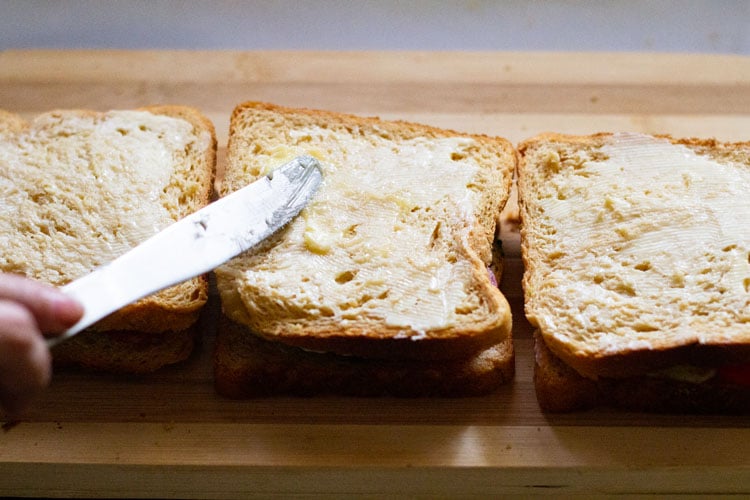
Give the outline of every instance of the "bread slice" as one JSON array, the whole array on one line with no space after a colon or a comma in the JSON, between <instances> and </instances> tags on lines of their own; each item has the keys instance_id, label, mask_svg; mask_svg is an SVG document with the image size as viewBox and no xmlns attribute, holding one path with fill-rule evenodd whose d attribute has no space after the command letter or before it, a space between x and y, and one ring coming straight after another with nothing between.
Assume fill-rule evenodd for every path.
<instances>
[{"instance_id":1,"label":"bread slice","mask_svg":"<svg viewBox=\"0 0 750 500\"><path fill-rule=\"evenodd\" d=\"M0 184L3 220L0 244L5 249L0 259L0 271L19 274L61 286L105 264L178 219L206 205L210 198L215 168L216 142L213 124L195 109L179 106L154 106L141 109L100 112L85 110L60 110L42 114L27 122L11 112L0 113ZM207 299L207 280L201 276L140 300L103 319L88 330L56 347L52 353L57 364L82 364L99 369L132 372L149 371L185 358L192 348L194 333L190 331Z\"/></svg>"},{"instance_id":2,"label":"bread slice","mask_svg":"<svg viewBox=\"0 0 750 500\"><path fill-rule=\"evenodd\" d=\"M257 250L246 253L215 270L224 314L233 322L245 326L248 334L318 353L384 360L467 360L510 339L511 318L508 303L490 278L497 219L509 193L516 152L504 139L464 134L411 123L395 122L322 111L285 108L263 103L246 103L236 107L231 120L226 175L220 191L223 196L299 154L315 155L322 163L324 181L316 196L297 219ZM512 365L512 347L503 350L501 363ZM230 337L219 333L220 344ZM219 355L217 365L226 361Z\"/></svg>"},{"instance_id":3,"label":"bread slice","mask_svg":"<svg viewBox=\"0 0 750 500\"><path fill-rule=\"evenodd\" d=\"M714 140L683 140L634 134L599 134L582 137L545 134L520 144L519 193L526 316L537 329L536 385L541 407L557 411L593 406L603 400L622 406L657 409L721 408L700 395L676 405L666 387L674 387L675 394L684 394L685 383L696 384L695 378L684 374L714 373L724 365L750 363L750 196L750 143L723 144ZM719 383L712 375L699 383Z\"/></svg>"},{"instance_id":4,"label":"bread slice","mask_svg":"<svg viewBox=\"0 0 750 500\"><path fill-rule=\"evenodd\" d=\"M514 353L511 337L469 357L443 360L408 360L366 358L308 351L278 342L270 341L249 332L247 328L222 315L219 325L219 340L215 353L215 383L218 394L235 399L284 394L306 396L330 394L363 397L385 396L408 397L461 397L486 394L512 379L514 374Z\"/></svg>"},{"instance_id":5,"label":"bread slice","mask_svg":"<svg viewBox=\"0 0 750 500\"><path fill-rule=\"evenodd\" d=\"M738 366L729 365L719 368L697 365L678 365L646 374L622 378L600 377L595 380L582 376L550 351L540 334L536 331L534 342L535 355L534 382L538 402L543 412L558 413L585 410L600 406L604 406L644 412L713 414L725 414L746 413L750 410L750 389L746 377L742 384L726 376L724 368L732 370ZM738 365L745 374L750 373L750 364Z\"/></svg>"}]
</instances>

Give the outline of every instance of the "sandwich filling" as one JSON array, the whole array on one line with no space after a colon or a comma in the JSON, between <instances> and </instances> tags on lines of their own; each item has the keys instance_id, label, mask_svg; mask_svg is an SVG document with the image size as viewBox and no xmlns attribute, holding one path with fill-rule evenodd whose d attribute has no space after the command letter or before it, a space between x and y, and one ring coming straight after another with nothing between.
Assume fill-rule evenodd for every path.
<instances>
[{"instance_id":1,"label":"sandwich filling","mask_svg":"<svg viewBox=\"0 0 750 500\"><path fill-rule=\"evenodd\" d=\"M648 376L656 378L663 378L687 383L698 384L710 383L719 384L728 384L750 388L750 364L742 364L740 365L725 365L718 367L709 367L690 365L678 365L649 373Z\"/></svg>"}]
</instances>

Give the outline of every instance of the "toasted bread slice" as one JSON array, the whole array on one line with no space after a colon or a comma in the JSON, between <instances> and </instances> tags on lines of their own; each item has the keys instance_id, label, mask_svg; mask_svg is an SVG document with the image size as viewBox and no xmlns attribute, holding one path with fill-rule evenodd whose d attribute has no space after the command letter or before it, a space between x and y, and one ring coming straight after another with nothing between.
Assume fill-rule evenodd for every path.
<instances>
[{"instance_id":1,"label":"toasted bread slice","mask_svg":"<svg viewBox=\"0 0 750 500\"><path fill-rule=\"evenodd\" d=\"M215 271L225 315L264 338L315 351L371 358L412 359L466 358L510 338L511 319L509 305L489 276L497 218L509 194L516 156L512 146L503 139L464 134L411 123L393 122L329 112L287 108L261 103L246 103L236 107L231 120L226 175L220 191L224 196L298 155L313 155L321 161L324 179L321 188L301 215L262 247L238 257Z\"/></svg>"},{"instance_id":2,"label":"toasted bread slice","mask_svg":"<svg viewBox=\"0 0 750 500\"><path fill-rule=\"evenodd\" d=\"M0 242L5 250L0 258L0 271L18 274L61 286L105 264L178 219L206 205L210 198L215 168L216 142L213 124L195 109L179 106L155 106L141 109L100 112L81 110L59 110L40 115L28 123L12 113L2 112L0 119L0 188L5 206ZM132 372L148 371L185 358L191 350L194 334L190 330L207 298L207 280L199 277L167 289L128 306L102 320L86 331L56 347L53 353L57 364L83 364L99 369Z\"/></svg>"},{"instance_id":3,"label":"toasted bread slice","mask_svg":"<svg viewBox=\"0 0 750 500\"><path fill-rule=\"evenodd\" d=\"M750 196L750 143L723 144L713 140L680 140L636 134L599 134L581 137L547 134L527 140L520 145L519 195L526 315L538 331L538 353L549 349L551 356L538 354L537 365L543 367L536 381L542 400L556 399L553 381L561 363L586 380L652 377L654 373L680 365L717 366L750 361ZM538 363L553 358L560 363ZM595 387L582 381L578 386ZM542 405L566 407L558 403ZM561 377L569 384L572 377ZM590 392L570 389L574 393Z\"/></svg>"}]
</instances>

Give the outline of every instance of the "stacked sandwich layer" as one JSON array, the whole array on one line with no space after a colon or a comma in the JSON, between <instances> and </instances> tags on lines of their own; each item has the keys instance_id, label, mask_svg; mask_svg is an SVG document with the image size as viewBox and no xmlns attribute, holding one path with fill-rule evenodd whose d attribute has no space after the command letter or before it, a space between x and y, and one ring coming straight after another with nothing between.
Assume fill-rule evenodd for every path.
<instances>
[{"instance_id":1,"label":"stacked sandwich layer","mask_svg":"<svg viewBox=\"0 0 750 500\"><path fill-rule=\"evenodd\" d=\"M11 113L0 113L0 211L4 226L0 233L0 271L20 274L59 286L78 278L105 264L173 222L208 203L214 175L216 145L213 125L196 110L184 107L162 106L129 111L98 112L77 110L51 112L38 116L30 123ZM88 331L61 344L53 353L57 364L78 364L111 371L145 372L185 359L193 348L194 333L192 328L208 295L206 278L195 278L130 305L99 322Z\"/></svg>"},{"instance_id":2,"label":"stacked sandwich layer","mask_svg":"<svg viewBox=\"0 0 750 500\"><path fill-rule=\"evenodd\" d=\"M498 223L517 167L526 315L535 329L535 386L540 406L547 411L567 411L605 404L659 411L748 411L750 403L750 143L723 144L712 140L680 140L636 134L540 135L513 147L504 139L438 129L424 125L249 102L238 106L231 117L227 162L218 195L225 196L299 155L317 157L325 178L314 198L295 220L266 241L215 270L221 305L214 360L216 390L230 398L275 394L426 395L459 396L488 393L514 378L510 307L497 286L502 265L497 242ZM165 106L115 112L59 111L38 116L31 124L11 113L0 112L0 208L2 217L0 269L61 286L114 259L161 229L209 203L215 167L214 125L193 108ZM208 297L207 280L201 276L129 305L54 349L55 362L113 371L146 372L187 358L194 344L196 319Z\"/></svg>"},{"instance_id":3,"label":"stacked sandwich layer","mask_svg":"<svg viewBox=\"0 0 750 500\"><path fill-rule=\"evenodd\" d=\"M260 103L247 103L236 108L232 117L226 174L221 194L233 191L298 155L312 155L321 161L324 182L309 206L283 231L258 248L217 269L217 281L225 317L217 339L216 382L220 393L233 396L280 392L370 394L483 394L513 377L510 308L490 276L497 219L508 196L515 163L514 149L503 139L467 135L410 123L390 122L326 112L284 108Z\"/></svg>"},{"instance_id":4,"label":"stacked sandwich layer","mask_svg":"<svg viewBox=\"0 0 750 500\"><path fill-rule=\"evenodd\" d=\"M714 141L680 141L635 134L602 134L588 137L542 136L524 142L520 147L519 194L522 222L522 251L526 269L524 279L527 318L537 328L536 387L541 407L561 411L607 403L642 409L706 411L744 410L750 407L750 380L728 379L721 374L750 365L750 148L749 144L721 144Z\"/></svg>"}]
</instances>

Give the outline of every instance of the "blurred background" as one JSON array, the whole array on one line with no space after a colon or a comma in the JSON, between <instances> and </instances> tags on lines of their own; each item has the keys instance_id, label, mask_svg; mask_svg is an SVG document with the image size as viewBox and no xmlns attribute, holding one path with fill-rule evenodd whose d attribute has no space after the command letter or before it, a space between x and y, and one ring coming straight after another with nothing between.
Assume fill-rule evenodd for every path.
<instances>
[{"instance_id":1,"label":"blurred background","mask_svg":"<svg viewBox=\"0 0 750 500\"><path fill-rule=\"evenodd\" d=\"M630 51L750 54L750 2L741 0L592 1L588 0L431 1L421 0L344 1L336 0L310 1L193 1L159 0L113 1L77 0L59 1L24 0L0 0L0 49L23 48L54 48L293 49L331 50L357 49L454 50Z\"/></svg>"}]
</instances>

